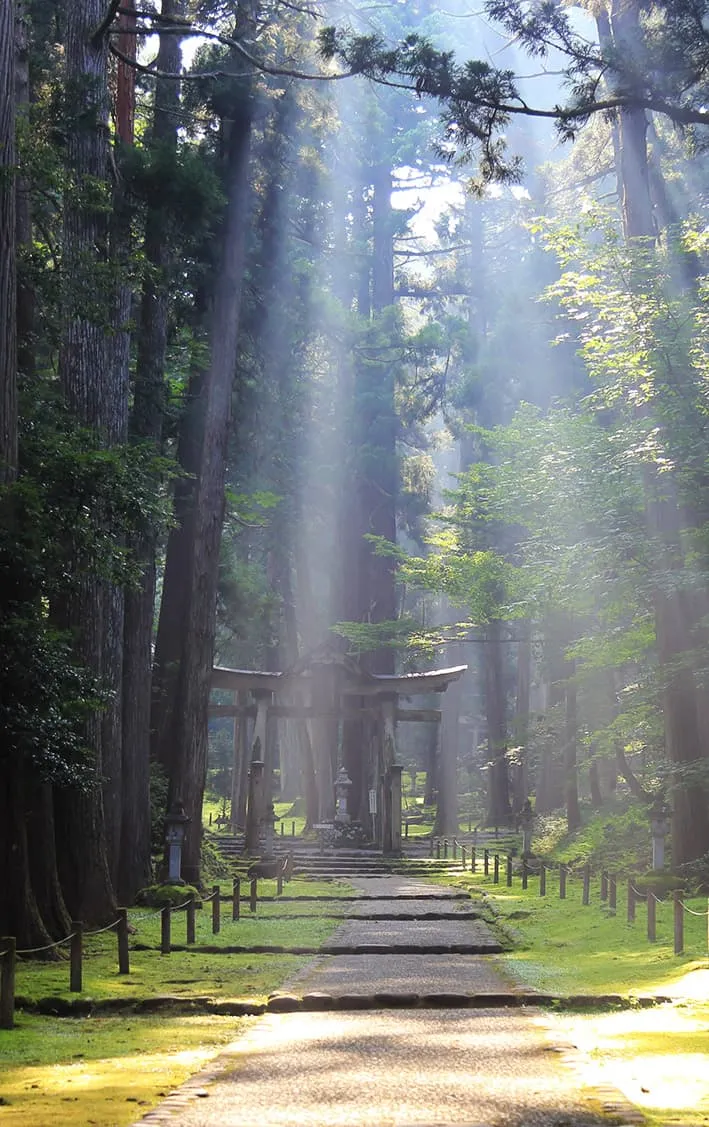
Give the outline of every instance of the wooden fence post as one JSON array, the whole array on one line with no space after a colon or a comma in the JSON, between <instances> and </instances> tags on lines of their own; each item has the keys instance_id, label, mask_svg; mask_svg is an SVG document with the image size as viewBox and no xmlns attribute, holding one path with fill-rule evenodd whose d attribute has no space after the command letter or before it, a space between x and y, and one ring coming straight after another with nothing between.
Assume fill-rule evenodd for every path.
<instances>
[{"instance_id":1,"label":"wooden fence post","mask_svg":"<svg viewBox=\"0 0 709 1127\"><path fill-rule=\"evenodd\" d=\"M603 901L607 900L608 896L608 874L606 870L602 870L601 874L600 891L600 900Z\"/></svg>"},{"instance_id":2,"label":"wooden fence post","mask_svg":"<svg viewBox=\"0 0 709 1127\"><path fill-rule=\"evenodd\" d=\"M647 895L647 938L649 942L656 942L656 898L652 890L648 888Z\"/></svg>"},{"instance_id":3,"label":"wooden fence post","mask_svg":"<svg viewBox=\"0 0 709 1127\"><path fill-rule=\"evenodd\" d=\"M464 871L466 867L467 857L467 852L465 844L461 844L461 863Z\"/></svg>"},{"instance_id":4,"label":"wooden fence post","mask_svg":"<svg viewBox=\"0 0 709 1127\"><path fill-rule=\"evenodd\" d=\"M528 886L528 861L526 855L522 859L522 889L526 890Z\"/></svg>"},{"instance_id":5,"label":"wooden fence post","mask_svg":"<svg viewBox=\"0 0 709 1127\"><path fill-rule=\"evenodd\" d=\"M506 859L506 886L511 888L512 884L512 858L508 855Z\"/></svg>"},{"instance_id":6,"label":"wooden fence post","mask_svg":"<svg viewBox=\"0 0 709 1127\"><path fill-rule=\"evenodd\" d=\"M500 860L498 854L495 854L493 861L493 883L499 883L499 864Z\"/></svg>"},{"instance_id":7,"label":"wooden fence post","mask_svg":"<svg viewBox=\"0 0 709 1127\"><path fill-rule=\"evenodd\" d=\"M546 896L546 867L542 861L540 871L540 875L539 896Z\"/></svg>"},{"instance_id":8,"label":"wooden fence post","mask_svg":"<svg viewBox=\"0 0 709 1127\"><path fill-rule=\"evenodd\" d=\"M565 863L560 863L559 870L559 899L566 899L566 889L567 869Z\"/></svg>"},{"instance_id":9,"label":"wooden fence post","mask_svg":"<svg viewBox=\"0 0 709 1127\"><path fill-rule=\"evenodd\" d=\"M634 923L636 915L635 908L635 898L632 880L629 877L627 887L627 923Z\"/></svg>"},{"instance_id":10,"label":"wooden fence post","mask_svg":"<svg viewBox=\"0 0 709 1127\"><path fill-rule=\"evenodd\" d=\"M471 848L471 872L474 873L476 872L476 847L473 845Z\"/></svg>"},{"instance_id":11,"label":"wooden fence post","mask_svg":"<svg viewBox=\"0 0 709 1127\"><path fill-rule=\"evenodd\" d=\"M279 861L277 871L277 887L276 892L277 896L281 896L283 891L283 872L285 861Z\"/></svg>"},{"instance_id":12,"label":"wooden fence post","mask_svg":"<svg viewBox=\"0 0 709 1127\"><path fill-rule=\"evenodd\" d=\"M484 873L485 877L489 877L489 852L486 847L484 850Z\"/></svg>"},{"instance_id":13,"label":"wooden fence post","mask_svg":"<svg viewBox=\"0 0 709 1127\"><path fill-rule=\"evenodd\" d=\"M212 891L212 934L218 934L220 930L220 885L214 884Z\"/></svg>"},{"instance_id":14,"label":"wooden fence post","mask_svg":"<svg viewBox=\"0 0 709 1127\"><path fill-rule=\"evenodd\" d=\"M674 929L674 955L680 955L683 953L684 943L684 921L683 906L681 900L681 892L678 890L674 890L672 895L673 903Z\"/></svg>"},{"instance_id":15,"label":"wooden fence post","mask_svg":"<svg viewBox=\"0 0 709 1127\"><path fill-rule=\"evenodd\" d=\"M116 927L118 954L118 974L130 974L128 936L128 913L126 908L118 908L118 919Z\"/></svg>"},{"instance_id":16,"label":"wooden fence post","mask_svg":"<svg viewBox=\"0 0 709 1127\"><path fill-rule=\"evenodd\" d=\"M240 917L241 878L237 876L233 878L232 891L232 921L237 921Z\"/></svg>"},{"instance_id":17,"label":"wooden fence post","mask_svg":"<svg viewBox=\"0 0 709 1127\"><path fill-rule=\"evenodd\" d=\"M615 913L617 904L617 879L615 874L609 874L608 881L608 905L611 912Z\"/></svg>"},{"instance_id":18,"label":"wooden fence post","mask_svg":"<svg viewBox=\"0 0 709 1127\"><path fill-rule=\"evenodd\" d=\"M583 880L582 905L587 906L590 902L590 884L591 876L590 863L585 863L583 871Z\"/></svg>"},{"instance_id":19,"label":"wooden fence post","mask_svg":"<svg viewBox=\"0 0 709 1127\"><path fill-rule=\"evenodd\" d=\"M292 831L291 835L294 839L296 835L295 828L295 821L292 821Z\"/></svg>"},{"instance_id":20,"label":"wooden fence post","mask_svg":"<svg viewBox=\"0 0 709 1127\"><path fill-rule=\"evenodd\" d=\"M448 847L449 843L447 838L444 838L443 855L444 859L448 859Z\"/></svg>"},{"instance_id":21,"label":"wooden fence post","mask_svg":"<svg viewBox=\"0 0 709 1127\"><path fill-rule=\"evenodd\" d=\"M161 954L170 954L171 950L171 909L170 905L166 905L161 910Z\"/></svg>"},{"instance_id":22,"label":"wooden fence post","mask_svg":"<svg viewBox=\"0 0 709 1127\"><path fill-rule=\"evenodd\" d=\"M439 837L436 841L436 859L441 859L441 841Z\"/></svg>"},{"instance_id":23,"label":"wooden fence post","mask_svg":"<svg viewBox=\"0 0 709 1127\"><path fill-rule=\"evenodd\" d=\"M0 998L0 1029L12 1029L14 1025L15 994L16 952L16 937L0 937Z\"/></svg>"},{"instance_id":24,"label":"wooden fence post","mask_svg":"<svg viewBox=\"0 0 709 1127\"><path fill-rule=\"evenodd\" d=\"M257 877L252 877L250 883L250 896L249 905L251 913L256 912L258 891L257 890Z\"/></svg>"},{"instance_id":25,"label":"wooden fence post","mask_svg":"<svg viewBox=\"0 0 709 1127\"><path fill-rule=\"evenodd\" d=\"M191 893L186 906L186 941L187 945L196 943L196 898L194 893Z\"/></svg>"},{"instance_id":26,"label":"wooden fence post","mask_svg":"<svg viewBox=\"0 0 709 1127\"><path fill-rule=\"evenodd\" d=\"M71 928L72 934L70 942L70 992L82 992L82 965L83 943L83 925L81 921L71 921Z\"/></svg>"}]
</instances>

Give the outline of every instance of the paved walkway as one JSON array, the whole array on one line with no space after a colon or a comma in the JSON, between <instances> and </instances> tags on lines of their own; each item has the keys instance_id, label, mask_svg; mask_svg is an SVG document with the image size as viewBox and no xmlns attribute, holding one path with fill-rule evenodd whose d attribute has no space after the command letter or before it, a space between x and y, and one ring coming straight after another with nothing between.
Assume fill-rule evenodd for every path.
<instances>
[{"instance_id":1,"label":"paved walkway","mask_svg":"<svg viewBox=\"0 0 709 1127\"><path fill-rule=\"evenodd\" d=\"M595 1127L620 1120L605 1117L578 1091L573 1073L554 1050L540 1017L531 1011L499 1009L398 1010L394 1007L364 1012L273 1013L251 1021L248 1029L214 1063L139 1122L182 1127L431 1127ZM319 990L332 994L385 993L503 992L511 989L485 956L438 954L376 954L320 956L292 979L287 988L296 995ZM409 920L346 920L338 929L332 942L371 942L374 934L392 943L448 943L451 935L468 944L495 939L484 923L470 919L436 921L419 917L431 912L432 902L405 900L432 887L408 878L349 878L362 892L385 892L392 897L386 908L393 912L405 905ZM453 902L443 889L434 903L449 913ZM468 913L471 903L460 903Z\"/></svg>"}]
</instances>

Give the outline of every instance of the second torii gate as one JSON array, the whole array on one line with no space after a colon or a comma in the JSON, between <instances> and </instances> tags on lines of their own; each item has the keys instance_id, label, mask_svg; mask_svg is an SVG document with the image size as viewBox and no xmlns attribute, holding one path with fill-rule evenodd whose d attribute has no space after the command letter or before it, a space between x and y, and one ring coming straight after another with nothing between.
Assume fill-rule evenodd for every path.
<instances>
[{"instance_id":1,"label":"second torii gate","mask_svg":"<svg viewBox=\"0 0 709 1127\"><path fill-rule=\"evenodd\" d=\"M259 826L270 801L271 781L263 771L266 763L268 718L299 718L309 722L318 782L321 820L328 820L334 812L334 776L337 768L338 722L349 717L375 716L377 734L377 770L368 783L378 796L377 841L385 852L400 852L402 818L401 767L396 756L396 723L402 721L440 721L441 713L436 709L399 708L399 698L444 691L466 671L467 666L398 675L369 674L352 658L325 652L303 660L282 673L213 667L211 687L236 693L239 704L210 706L210 716L254 717L250 751L250 782L246 829L246 849L257 853ZM307 703L292 704L293 698Z\"/></svg>"}]
</instances>

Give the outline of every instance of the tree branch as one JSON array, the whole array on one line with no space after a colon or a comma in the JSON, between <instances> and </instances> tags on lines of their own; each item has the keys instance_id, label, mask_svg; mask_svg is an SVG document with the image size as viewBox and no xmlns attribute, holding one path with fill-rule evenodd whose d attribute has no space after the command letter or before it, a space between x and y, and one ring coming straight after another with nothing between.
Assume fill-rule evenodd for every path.
<instances>
[{"instance_id":1,"label":"tree branch","mask_svg":"<svg viewBox=\"0 0 709 1127\"><path fill-rule=\"evenodd\" d=\"M91 36L91 42L93 46L98 46L113 22L119 11L121 0L110 0L109 6L103 18Z\"/></svg>"}]
</instances>

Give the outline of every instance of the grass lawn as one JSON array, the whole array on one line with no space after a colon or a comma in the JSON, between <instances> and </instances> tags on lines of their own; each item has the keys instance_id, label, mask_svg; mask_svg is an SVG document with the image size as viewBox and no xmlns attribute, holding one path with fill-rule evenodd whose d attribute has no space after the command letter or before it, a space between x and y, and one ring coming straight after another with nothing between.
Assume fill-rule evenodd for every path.
<instances>
[{"instance_id":1,"label":"grass lawn","mask_svg":"<svg viewBox=\"0 0 709 1127\"><path fill-rule=\"evenodd\" d=\"M44 1017L19 1010L15 1030L0 1030L0 1122L3 1127L84 1127L126 1127L204 1064L220 1046L234 1039L246 1019L221 1016L178 1016L162 1010L159 1015L96 1016L77 1018ZM66 958L54 963L18 962L16 994L35 1001L47 997L89 999L143 999L165 994L181 998L205 996L220 1000L251 998L262 1001L308 961L308 957L283 955L209 955L187 950L161 955L156 948L160 940L159 915L149 909L131 909L130 974L118 976L115 933L86 936L82 994L69 994L69 967ZM259 902L255 916L242 901L240 921L232 921L230 903L221 904L221 930L215 937L211 929L211 904L197 913L196 945L224 946L265 944L315 946L330 937L346 907L342 903ZM283 890L287 895L348 894L350 887L332 882L291 881ZM172 926L173 942L183 944L185 937L185 914L175 913ZM259 895L275 893L275 882L259 881ZM136 951L136 945L154 948Z\"/></svg>"}]
</instances>

